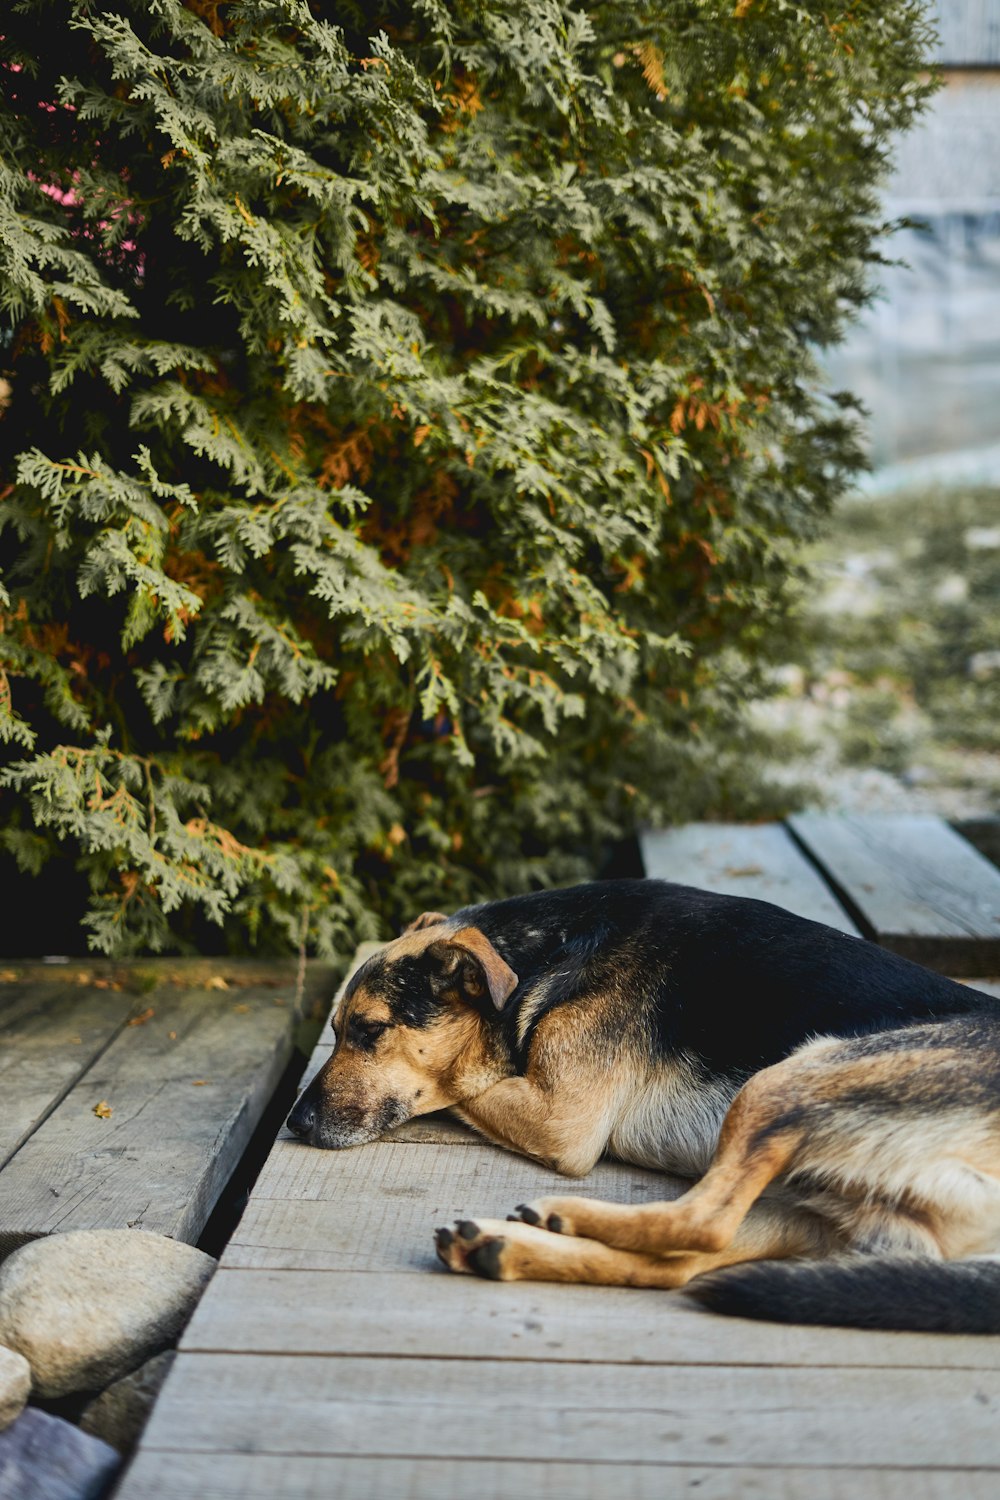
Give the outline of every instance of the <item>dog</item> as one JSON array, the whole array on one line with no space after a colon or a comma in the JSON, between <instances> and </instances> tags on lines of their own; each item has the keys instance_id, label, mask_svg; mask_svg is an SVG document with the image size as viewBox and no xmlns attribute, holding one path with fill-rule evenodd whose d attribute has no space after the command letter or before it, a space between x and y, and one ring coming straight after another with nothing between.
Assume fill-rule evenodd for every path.
<instances>
[{"instance_id":1,"label":"dog","mask_svg":"<svg viewBox=\"0 0 1000 1500\"><path fill-rule=\"evenodd\" d=\"M336 1049L288 1117L291 1131L315 1146L336 1150L371 1140L416 1115L447 1108L489 1139L571 1177L587 1174L603 1154L696 1180L679 1200L633 1206L562 1195L519 1206L509 1221L470 1218L436 1233L437 1252L448 1269L492 1278L680 1288L718 1312L792 1322L932 1331L1000 1332L1000 1262L983 1259L1000 1250L1000 1002L873 945L761 901L654 880L618 880L540 892L420 917L353 974L335 1017Z\"/></svg>"}]
</instances>

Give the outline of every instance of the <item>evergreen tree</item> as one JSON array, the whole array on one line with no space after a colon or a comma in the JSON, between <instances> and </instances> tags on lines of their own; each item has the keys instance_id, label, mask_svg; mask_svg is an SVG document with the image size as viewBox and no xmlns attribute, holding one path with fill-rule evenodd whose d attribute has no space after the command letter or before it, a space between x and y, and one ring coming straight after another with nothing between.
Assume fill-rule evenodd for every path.
<instances>
[{"instance_id":1,"label":"evergreen tree","mask_svg":"<svg viewBox=\"0 0 1000 1500\"><path fill-rule=\"evenodd\" d=\"M927 96L928 28L917 0L404 0L334 6L314 0L19 0L4 18L0 54L0 280L10 401L0 426L2 604L0 728L7 742L2 838L24 872L76 860L93 893L86 921L93 946L113 953L183 943L196 913L224 924L233 945L257 938L329 951L421 910L588 872L599 844L640 817L677 818L724 810L739 776L733 709L756 689L768 637L784 617L798 551L860 461L850 400L824 391L811 351L835 340L866 295L885 232L877 195L894 132L907 127Z\"/></svg>"}]
</instances>

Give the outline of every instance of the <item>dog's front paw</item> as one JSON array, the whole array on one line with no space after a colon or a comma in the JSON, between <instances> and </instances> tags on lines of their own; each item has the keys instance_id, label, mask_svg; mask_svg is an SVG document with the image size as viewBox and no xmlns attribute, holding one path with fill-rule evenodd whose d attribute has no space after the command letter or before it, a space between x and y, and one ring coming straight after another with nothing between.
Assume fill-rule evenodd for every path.
<instances>
[{"instance_id":1,"label":"dog's front paw","mask_svg":"<svg viewBox=\"0 0 1000 1500\"><path fill-rule=\"evenodd\" d=\"M523 1261L526 1237L536 1241L539 1237L522 1222L480 1219L458 1221L453 1229L441 1228L435 1232L435 1242L438 1256L449 1270L501 1281L519 1279L524 1275Z\"/></svg>"}]
</instances>

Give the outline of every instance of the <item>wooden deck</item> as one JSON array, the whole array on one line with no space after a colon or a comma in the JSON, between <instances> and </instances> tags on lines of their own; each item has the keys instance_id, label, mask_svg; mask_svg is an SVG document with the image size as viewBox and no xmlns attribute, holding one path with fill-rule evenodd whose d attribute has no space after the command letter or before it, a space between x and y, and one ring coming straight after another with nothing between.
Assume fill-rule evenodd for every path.
<instances>
[{"instance_id":1,"label":"wooden deck","mask_svg":"<svg viewBox=\"0 0 1000 1500\"><path fill-rule=\"evenodd\" d=\"M654 1500L683 1495L709 1500L952 1500L995 1500L1000 1491L1000 1339L807 1329L721 1319L668 1292L484 1282L443 1273L432 1254L432 1229L470 1212L503 1216L516 1202L566 1186L539 1166L483 1143L453 1121L433 1119L405 1126L389 1140L341 1153L315 1151L282 1134L274 1146L216 1276L200 1305L117 1500L599 1500ZM886 938L908 941L923 921L940 960L965 973L991 951L1000 919L1000 877L986 861L947 869L934 919L919 917L913 859L885 855L882 864L897 871L897 905L884 916L864 870L842 868L837 886L818 857L806 854L810 828L679 830L646 843L648 872L765 896L852 929L887 923ZM680 1190L661 1175L606 1161L584 1183L585 1190L620 1200L645 1201ZM897 850L902 831L885 828L873 846ZM329 1053L329 1039L317 1048L314 1067ZM961 900L962 879L976 886Z\"/></svg>"},{"instance_id":2,"label":"wooden deck","mask_svg":"<svg viewBox=\"0 0 1000 1500\"><path fill-rule=\"evenodd\" d=\"M326 965L310 965L303 997L297 997L295 963L157 960L135 965L75 962L55 967L33 963L5 966L0 973L0 1076L4 1105L0 1115L0 1257L28 1240L56 1231L85 1228L142 1227L191 1242L197 1241L291 1059L296 1041L319 1030L302 1017L329 1000L333 971Z\"/></svg>"}]
</instances>

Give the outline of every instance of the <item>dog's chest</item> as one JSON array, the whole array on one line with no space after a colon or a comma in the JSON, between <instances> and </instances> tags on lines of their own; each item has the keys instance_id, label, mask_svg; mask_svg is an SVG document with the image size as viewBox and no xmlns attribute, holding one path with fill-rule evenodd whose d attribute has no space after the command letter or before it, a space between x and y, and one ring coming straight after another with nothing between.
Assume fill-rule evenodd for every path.
<instances>
[{"instance_id":1,"label":"dog's chest","mask_svg":"<svg viewBox=\"0 0 1000 1500\"><path fill-rule=\"evenodd\" d=\"M716 1147L722 1122L737 1089L731 1081L699 1079L692 1068L681 1059L659 1067L622 1105L608 1142L608 1151L619 1159L638 1165L674 1172L684 1176L700 1177L707 1169Z\"/></svg>"}]
</instances>

